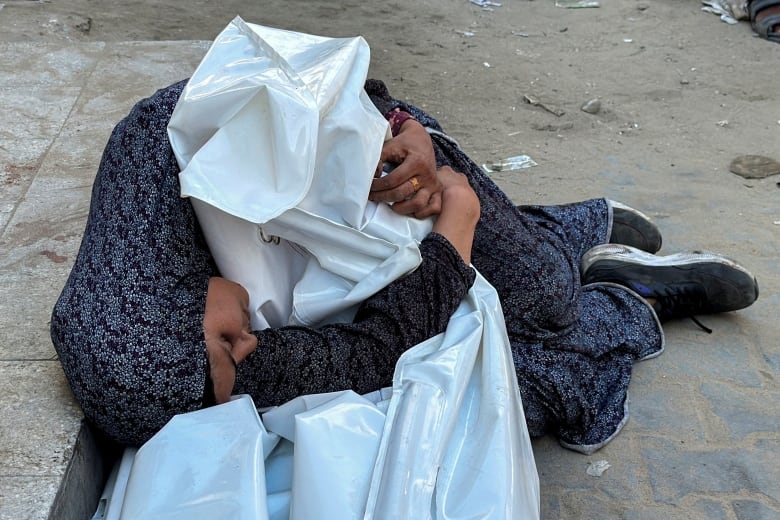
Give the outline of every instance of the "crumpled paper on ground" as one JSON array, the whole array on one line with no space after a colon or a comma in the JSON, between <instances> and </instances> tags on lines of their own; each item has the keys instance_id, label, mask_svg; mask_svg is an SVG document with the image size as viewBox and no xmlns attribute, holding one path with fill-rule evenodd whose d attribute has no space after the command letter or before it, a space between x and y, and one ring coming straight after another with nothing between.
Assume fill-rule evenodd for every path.
<instances>
[{"instance_id":1,"label":"crumpled paper on ground","mask_svg":"<svg viewBox=\"0 0 780 520\"><path fill-rule=\"evenodd\" d=\"M739 20L749 20L748 6L748 2L744 0L701 0L705 6L701 10L719 15L722 21L731 24L736 24Z\"/></svg>"}]
</instances>

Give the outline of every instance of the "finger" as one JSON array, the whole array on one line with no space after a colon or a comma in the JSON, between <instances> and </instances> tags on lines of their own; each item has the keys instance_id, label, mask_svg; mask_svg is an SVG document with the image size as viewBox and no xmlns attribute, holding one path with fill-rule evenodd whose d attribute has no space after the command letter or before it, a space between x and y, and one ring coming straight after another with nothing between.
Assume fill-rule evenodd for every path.
<instances>
[{"instance_id":1,"label":"finger","mask_svg":"<svg viewBox=\"0 0 780 520\"><path fill-rule=\"evenodd\" d=\"M435 192L430 197L427 205L422 209L414 214L415 217L421 219L437 215L441 212L441 192Z\"/></svg>"},{"instance_id":2,"label":"finger","mask_svg":"<svg viewBox=\"0 0 780 520\"><path fill-rule=\"evenodd\" d=\"M215 346L215 350L207 349L210 368L210 377L212 382L216 404L221 404L229 401L235 383L236 371L236 367L230 353L230 344L224 340L219 340Z\"/></svg>"},{"instance_id":3,"label":"finger","mask_svg":"<svg viewBox=\"0 0 780 520\"><path fill-rule=\"evenodd\" d=\"M406 154L401 154L394 150L392 152L387 148L383 148L377 168L375 172L374 178L383 178L395 171L399 165L403 163L406 157ZM384 171L385 165L393 165L392 171Z\"/></svg>"},{"instance_id":4,"label":"finger","mask_svg":"<svg viewBox=\"0 0 780 520\"><path fill-rule=\"evenodd\" d=\"M372 181L370 191L373 192L381 192L401 188L404 183L414 175L413 163L407 162L406 161L401 163L391 172L383 177L375 178Z\"/></svg>"},{"instance_id":5,"label":"finger","mask_svg":"<svg viewBox=\"0 0 780 520\"><path fill-rule=\"evenodd\" d=\"M231 356L236 364L243 362L258 346L258 340L254 335L247 331L242 331L241 335L232 342Z\"/></svg>"},{"instance_id":6,"label":"finger","mask_svg":"<svg viewBox=\"0 0 780 520\"><path fill-rule=\"evenodd\" d=\"M421 189L413 196L403 201L395 203L392 207L393 211L399 214L413 216L417 216L417 213L423 210L428 204L432 194L427 189Z\"/></svg>"},{"instance_id":7,"label":"finger","mask_svg":"<svg viewBox=\"0 0 780 520\"><path fill-rule=\"evenodd\" d=\"M393 138L384 142L380 155L380 160L384 162L402 163L406 155L406 150L397 138Z\"/></svg>"},{"instance_id":8,"label":"finger","mask_svg":"<svg viewBox=\"0 0 780 520\"><path fill-rule=\"evenodd\" d=\"M405 201L414 195L416 191L414 185L411 181L407 180L399 186L395 188L376 192L371 192L369 195L369 200L379 202L396 203L400 203Z\"/></svg>"}]
</instances>

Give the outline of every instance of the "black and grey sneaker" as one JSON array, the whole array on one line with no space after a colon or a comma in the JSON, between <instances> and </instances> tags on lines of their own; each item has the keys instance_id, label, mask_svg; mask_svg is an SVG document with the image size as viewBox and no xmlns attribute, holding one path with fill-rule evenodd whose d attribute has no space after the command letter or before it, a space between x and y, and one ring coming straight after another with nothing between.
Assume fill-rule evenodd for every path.
<instances>
[{"instance_id":1,"label":"black and grey sneaker","mask_svg":"<svg viewBox=\"0 0 780 520\"><path fill-rule=\"evenodd\" d=\"M609 242L631 246L653 254L662 247L662 239L660 231L647 215L635 209L618 202L610 200L609 202L613 210L613 223Z\"/></svg>"},{"instance_id":2,"label":"black and grey sneaker","mask_svg":"<svg viewBox=\"0 0 780 520\"><path fill-rule=\"evenodd\" d=\"M625 245L605 244L590 249L582 258L582 284L598 282L612 282L628 287L643 297L655 300L654 308L661 321L737 310L747 307L757 300L759 292L757 281L749 271L732 260L718 254L703 252L680 253L667 256L656 256Z\"/></svg>"}]
</instances>

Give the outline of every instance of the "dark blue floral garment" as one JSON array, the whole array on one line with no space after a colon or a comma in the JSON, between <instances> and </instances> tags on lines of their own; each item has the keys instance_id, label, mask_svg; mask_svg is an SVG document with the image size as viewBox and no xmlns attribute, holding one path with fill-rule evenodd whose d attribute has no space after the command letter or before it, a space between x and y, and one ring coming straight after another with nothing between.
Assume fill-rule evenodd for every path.
<instances>
[{"instance_id":1,"label":"dark blue floral garment","mask_svg":"<svg viewBox=\"0 0 780 520\"><path fill-rule=\"evenodd\" d=\"M115 440L127 444L142 444L175 414L201 408L207 395L208 369L202 325L208 279L218 274L188 200L179 198L178 169L165 129L185 82L180 82L139 103L114 131L106 147L94 186L87 225L78 258L52 314L51 337L73 391L89 420ZM498 290L503 306L528 425L532 435L556 434L564 445L589 452L611 439L625 421L628 384L633 361L659 353L663 347L663 334L651 310L635 294L616 286L580 286L578 264L584 251L608 238L611 215L607 201L600 199L566 206L517 208L446 136L434 136L437 160L467 174L482 203L482 216L476 232L472 263ZM235 393L249 393L259 407L282 403L297 395L345 389L367 392L390 384L395 363L403 351L442 330L475 277L444 238L434 232L422 243L423 262L418 269L363 303L353 323L317 328L289 327L256 331L260 347L238 367ZM419 110L389 97L382 83L368 81L367 90L380 110L401 106L430 128L441 131L437 122Z\"/></svg>"}]
</instances>

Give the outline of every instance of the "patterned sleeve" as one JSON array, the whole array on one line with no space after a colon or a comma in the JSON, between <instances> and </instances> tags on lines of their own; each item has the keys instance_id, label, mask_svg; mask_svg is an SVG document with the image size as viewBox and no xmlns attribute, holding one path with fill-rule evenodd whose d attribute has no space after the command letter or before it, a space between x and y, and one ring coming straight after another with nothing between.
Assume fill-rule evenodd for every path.
<instances>
[{"instance_id":1,"label":"patterned sleeve","mask_svg":"<svg viewBox=\"0 0 780 520\"><path fill-rule=\"evenodd\" d=\"M238 366L237 382L233 393L250 393L258 406L280 404L299 395L348 389L361 393L372 391L390 384L396 363L401 354L412 346L444 331L450 318L473 283L476 273L465 264L452 245L441 235L432 232L421 244L423 260L417 270L394 282L362 304L353 323L330 325L316 329L301 327L288 327L255 332L259 341L257 350Z\"/></svg>"}]
</instances>

